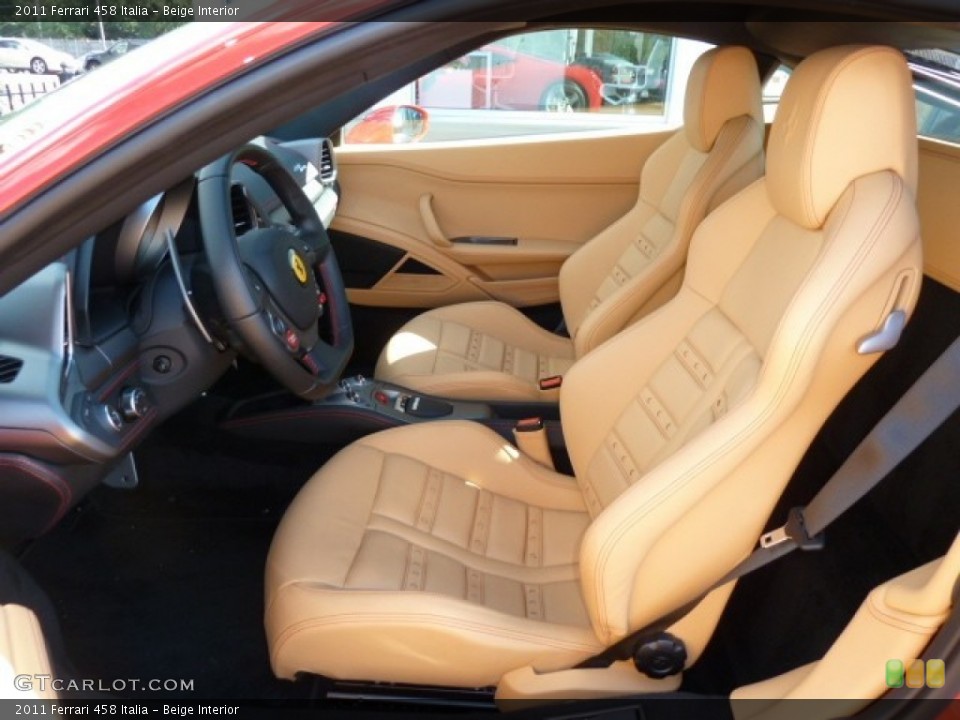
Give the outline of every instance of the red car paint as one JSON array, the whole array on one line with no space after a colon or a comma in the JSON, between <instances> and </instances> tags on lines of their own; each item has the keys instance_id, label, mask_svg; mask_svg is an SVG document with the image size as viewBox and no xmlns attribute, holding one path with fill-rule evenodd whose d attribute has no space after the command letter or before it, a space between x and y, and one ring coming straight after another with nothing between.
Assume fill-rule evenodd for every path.
<instances>
[{"instance_id":1,"label":"red car paint","mask_svg":"<svg viewBox=\"0 0 960 720\"><path fill-rule=\"evenodd\" d=\"M0 214L5 213L97 155L104 149L172 109L222 82L247 66L258 63L292 45L331 30L336 23L281 23L196 23L207 27L198 30L186 29L159 39L143 50L153 52L150 64L113 63L87 78L83 78L38 102L38 108L28 107L20 117L11 118L8 122L19 128L20 139L0 154ZM48 124L40 112L40 105L69 103L69 112L62 112ZM9 128L0 124L0 136Z\"/></svg>"},{"instance_id":2,"label":"red car paint","mask_svg":"<svg viewBox=\"0 0 960 720\"><path fill-rule=\"evenodd\" d=\"M571 81L582 89L589 109L599 108L602 104L602 79L594 70L580 65L572 65L518 51L499 44L492 44L483 47L453 63L430 74L418 81L418 102L427 107L459 109L543 110L545 96L549 88L564 81Z\"/></svg>"}]
</instances>

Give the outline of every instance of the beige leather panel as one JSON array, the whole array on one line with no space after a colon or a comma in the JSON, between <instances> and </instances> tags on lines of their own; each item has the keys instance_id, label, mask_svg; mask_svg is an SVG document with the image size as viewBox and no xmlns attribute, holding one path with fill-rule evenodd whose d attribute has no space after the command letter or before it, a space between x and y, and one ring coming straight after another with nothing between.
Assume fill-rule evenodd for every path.
<instances>
[{"instance_id":1,"label":"beige leather panel","mask_svg":"<svg viewBox=\"0 0 960 720\"><path fill-rule=\"evenodd\" d=\"M452 684L495 683L506 670L528 664L547 670L581 659L598 648L580 597L576 564L580 539L589 521L575 483L524 456L492 431L468 422L447 422L400 428L365 438L342 451L308 482L286 514L277 533L268 562L266 623L275 672L284 678L305 670L335 677L372 677L397 681ZM447 662L424 661L440 647ZM448 662L466 651L469 663Z\"/></svg>"},{"instance_id":2,"label":"beige leather panel","mask_svg":"<svg viewBox=\"0 0 960 720\"><path fill-rule=\"evenodd\" d=\"M541 378L565 374L575 360L572 341L542 329L515 309L496 301L456 305L427 312L404 325L390 340L379 358L375 373L376 378L441 396L483 399L548 400L557 398L557 390L541 391L536 382Z\"/></svg>"},{"instance_id":3,"label":"beige leather panel","mask_svg":"<svg viewBox=\"0 0 960 720\"><path fill-rule=\"evenodd\" d=\"M54 700L57 696L51 687L41 689L39 685L30 691L18 691L14 684L14 676L20 674L51 676L52 671L45 642L39 622L33 611L20 605L0 605L0 689L0 699L33 699Z\"/></svg>"},{"instance_id":4,"label":"beige leather panel","mask_svg":"<svg viewBox=\"0 0 960 720\"><path fill-rule=\"evenodd\" d=\"M815 229L821 225L837 200L855 178L882 170L892 170L903 178L913 194L917 190L916 122L910 74L901 52L892 48L843 46L823 51L800 64L792 74L782 96L768 146L767 173L772 203L782 215L802 226Z\"/></svg>"},{"instance_id":5,"label":"beige leather panel","mask_svg":"<svg viewBox=\"0 0 960 720\"><path fill-rule=\"evenodd\" d=\"M677 675L657 680L649 678L638 672L632 661L614 662L610 667L599 669L570 669L547 673L538 673L531 665L512 670L503 676L497 684L496 701L504 712L529 708L534 702L563 701L671 692L679 688L683 675Z\"/></svg>"},{"instance_id":6,"label":"beige leather panel","mask_svg":"<svg viewBox=\"0 0 960 720\"><path fill-rule=\"evenodd\" d=\"M919 190L917 195L924 246L925 272L936 280L960 292L960 243L956 231L960 226L960 204L957 200L957 189L960 185L960 147L939 141L922 138L919 143Z\"/></svg>"},{"instance_id":7,"label":"beige leather panel","mask_svg":"<svg viewBox=\"0 0 960 720\"><path fill-rule=\"evenodd\" d=\"M463 300L492 298L525 305L521 278L531 281L531 303L543 302L542 285L544 278L556 278L560 263L580 245L629 209L636 199L638 180L644 161L673 132L643 133L627 132L487 141L430 144L394 148L351 146L338 148L339 178L344 193L333 227L406 249L414 258L433 266L456 281L457 289L446 294L409 290L401 294L389 286L350 292L350 300L359 304L416 307L437 307ZM471 248L442 245L434 241L420 210L421 198L429 194L433 217L443 237L483 235L518 237L522 244L516 248L491 247ZM467 279L476 276L482 281L502 279L508 276L517 282L510 285L484 285L482 290ZM556 264L547 270L541 265L546 251ZM547 301L557 301L556 292Z\"/></svg>"},{"instance_id":8,"label":"beige leather panel","mask_svg":"<svg viewBox=\"0 0 960 720\"><path fill-rule=\"evenodd\" d=\"M951 592L960 568L960 538L946 556L887 582L871 592L854 617L822 659L777 677L737 689L731 695L733 711L738 720L753 718L809 718L813 720L844 716L855 713L887 691L883 670L888 659L900 659L906 666L921 654L933 635L946 619L951 608ZM798 703L776 702L761 704L756 700L824 699L834 700L830 703L806 704L804 708L796 707Z\"/></svg>"},{"instance_id":9,"label":"beige leather panel","mask_svg":"<svg viewBox=\"0 0 960 720\"><path fill-rule=\"evenodd\" d=\"M524 307L551 304L557 301L559 297L558 278L554 276L524 280L501 280L489 281L474 277L470 281L488 295L514 307Z\"/></svg>"},{"instance_id":10,"label":"beige leather panel","mask_svg":"<svg viewBox=\"0 0 960 720\"><path fill-rule=\"evenodd\" d=\"M749 115L758 125L763 126L763 113L761 101L761 90L755 57L746 47L719 47L704 53L693 66L687 85L684 108L684 130L691 146L703 154L709 152L724 125L729 119Z\"/></svg>"},{"instance_id":11,"label":"beige leather panel","mask_svg":"<svg viewBox=\"0 0 960 720\"><path fill-rule=\"evenodd\" d=\"M435 307L476 300L485 300L489 297L470 281L471 274L458 263L427 246L422 240L384 227L371 234L368 223L349 220L338 216L334 220L334 227L345 232L370 237L408 252L373 289L347 288L348 301L353 304L372 306L401 307ZM441 275L437 280L435 276L415 276L419 278L428 278L422 285L412 287L396 273L407 257L423 262L439 271Z\"/></svg>"}]
</instances>

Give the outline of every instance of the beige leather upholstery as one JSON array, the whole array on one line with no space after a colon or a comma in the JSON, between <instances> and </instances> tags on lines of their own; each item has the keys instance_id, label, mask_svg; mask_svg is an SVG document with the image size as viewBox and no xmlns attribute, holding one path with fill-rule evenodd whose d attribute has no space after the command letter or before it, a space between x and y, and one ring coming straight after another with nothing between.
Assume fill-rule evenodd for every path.
<instances>
[{"instance_id":1,"label":"beige leather upholstery","mask_svg":"<svg viewBox=\"0 0 960 720\"><path fill-rule=\"evenodd\" d=\"M53 675L45 642L39 622L33 611L20 605L9 604L0 606L0 699L36 699L51 700L57 698L49 683L31 682L31 689L21 689L15 682L15 676L23 674L32 676L45 675L48 679Z\"/></svg>"},{"instance_id":2,"label":"beige leather upholstery","mask_svg":"<svg viewBox=\"0 0 960 720\"><path fill-rule=\"evenodd\" d=\"M889 48L842 48L814 56L795 70L776 122L792 124L772 141L768 161L780 184L796 183L787 201L760 179L707 217L693 235L686 276L676 297L573 365L560 392L560 408L575 479L566 479L525 458L488 430L458 422L428 423L373 435L344 449L308 482L279 527L268 561L266 625L274 671L283 678L304 671L339 677L482 686L505 676L510 697L536 696L538 674L567 667L701 593L750 552L799 460L828 414L877 357L857 354L858 339L880 327L891 309L913 310L923 265L914 197L915 136L912 115L891 106L869 159L848 139L874 121L879 101L912 102L907 91L891 92L887 85L910 87L902 56ZM695 662L715 624L730 586L717 590L675 627ZM821 137L830 138L836 167L851 168L847 184L839 188L815 152L797 161L791 138L804 137L816 149ZM806 191L826 211L822 225L811 227L809 216L796 217L793 197ZM573 671L580 690L591 687L583 673L597 673L599 688L623 687L608 670ZM795 103L809 103L824 110L808 114Z\"/></svg>"},{"instance_id":3,"label":"beige leather upholstery","mask_svg":"<svg viewBox=\"0 0 960 720\"><path fill-rule=\"evenodd\" d=\"M442 422L386 431L362 439L331 460L297 497L279 528L267 565L267 627L274 670L284 678L306 669L337 677L407 681L418 679L453 685L495 684L505 668L534 664L545 669L559 669L600 648L581 600L577 569L580 540L590 520L575 480L550 471L526 457L492 431L468 422ZM429 669L414 666L411 657L421 658ZM322 647L330 657L316 661ZM377 665L376 675L370 675L370 661Z\"/></svg>"},{"instance_id":4,"label":"beige leather upholstery","mask_svg":"<svg viewBox=\"0 0 960 720\"><path fill-rule=\"evenodd\" d=\"M472 399L555 400L555 392L538 390L537 379L564 373L574 361L665 301L677 290L691 235L707 212L761 175L763 167L763 127L760 86L754 58L744 47L712 49L697 60L686 90L685 125L651 156L642 170L639 195L633 208L568 258L559 272L560 299L570 338L547 333L518 312L511 312L504 303L470 303L429 311L406 324L389 342L379 358L375 374L378 378L429 393Z\"/></svg>"},{"instance_id":5,"label":"beige leather upholstery","mask_svg":"<svg viewBox=\"0 0 960 720\"><path fill-rule=\"evenodd\" d=\"M575 361L573 344L567 339L544 330L529 320L519 311L503 303L490 301L455 305L431 311L417 317L393 336L381 355L376 372L376 377L431 394L456 398L526 400L542 396L556 400L557 390L541 393L537 383L540 378L565 374Z\"/></svg>"}]
</instances>

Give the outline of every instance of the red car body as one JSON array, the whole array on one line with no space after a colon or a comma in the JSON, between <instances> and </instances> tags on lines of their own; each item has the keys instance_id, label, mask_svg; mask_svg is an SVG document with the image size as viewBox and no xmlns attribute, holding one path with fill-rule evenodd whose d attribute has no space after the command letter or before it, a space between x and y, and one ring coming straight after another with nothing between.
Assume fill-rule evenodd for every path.
<instances>
[{"instance_id":1,"label":"red car body","mask_svg":"<svg viewBox=\"0 0 960 720\"><path fill-rule=\"evenodd\" d=\"M459 60L426 76L418 82L418 103L428 107L459 109L485 109L538 110L549 109L548 97L551 89L571 82L582 92L585 105L569 109L595 109L601 107L603 79L593 70L581 65L571 65L521 52L499 44L492 44L483 47Z\"/></svg>"}]
</instances>

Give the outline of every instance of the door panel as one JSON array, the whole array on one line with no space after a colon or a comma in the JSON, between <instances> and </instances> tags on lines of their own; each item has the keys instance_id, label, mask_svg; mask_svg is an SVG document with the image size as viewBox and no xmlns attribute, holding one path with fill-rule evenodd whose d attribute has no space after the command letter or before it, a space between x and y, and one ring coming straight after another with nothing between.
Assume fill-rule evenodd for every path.
<instances>
[{"instance_id":1,"label":"door panel","mask_svg":"<svg viewBox=\"0 0 960 720\"><path fill-rule=\"evenodd\" d=\"M918 203L924 251L925 272L934 279L960 292L960 238L957 231L960 226L960 205L957 201L957 189L960 185L960 147L940 141L921 138L919 142L919 176Z\"/></svg>"},{"instance_id":2,"label":"door panel","mask_svg":"<svg viewBox=\"0 0 960 720\"><path fill-rule=\"evenodd\" d=\"M557 274L566 257L624 213L636 202L640 172L647 157L673 133L667 132L603 134L398 147L346 146L337 151L342 200L332 229L396 248L398 262L371 287L350 287L348 294L352 303L371 306L434 307L470 300L498 299L520 307L558 301ZM451 241L461 237L491 237L516 239L516 244L476 244ZM436 270L438 274L408 273L410 259Z\"/></svg>"}]
</instances>

